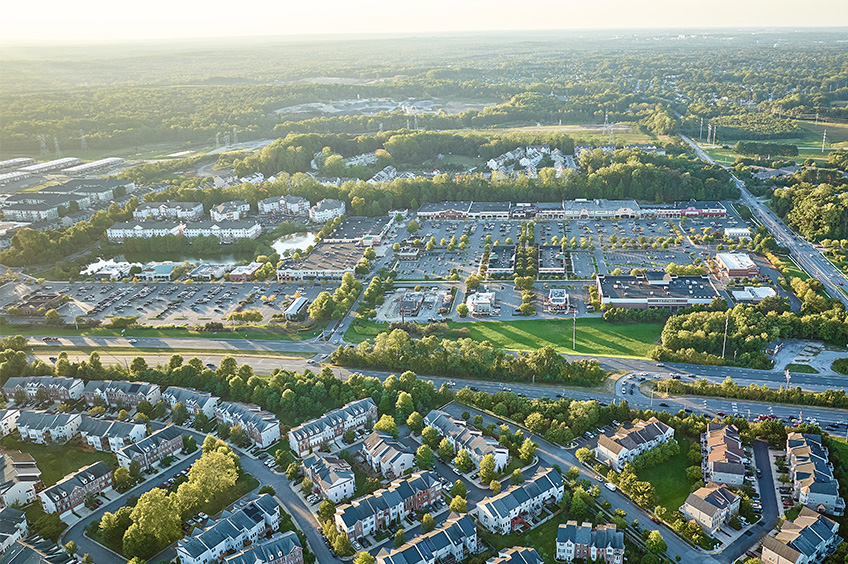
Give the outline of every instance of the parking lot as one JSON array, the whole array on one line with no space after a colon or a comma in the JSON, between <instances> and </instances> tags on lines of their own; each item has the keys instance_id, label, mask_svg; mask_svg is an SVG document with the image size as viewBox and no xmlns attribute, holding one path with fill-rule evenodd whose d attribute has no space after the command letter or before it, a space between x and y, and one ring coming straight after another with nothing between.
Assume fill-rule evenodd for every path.
<instances>
[{"instance_id":1,"label":"parking lot","mask_svg":"<svg viewBox=\"0 0 848 564\"><path fill-rule=\"evenodd\" d=\"M333 292L338 286L338 281L322 283L257 284L216 282L186 284L174 283L76 283L51 286L52 290L71 297L70 301L57 310L70 323L80 316L104 320L114 316L120 317L137 316L139 323L150 325L184 325L203 324L207 322L225 322L228 313L241 310L259 310L263 315L263 322L270 322L274 315L280 317L293 300L294 294L298 291L310 301L314 300L321 291Z\"/></svg>"}]
</instances>

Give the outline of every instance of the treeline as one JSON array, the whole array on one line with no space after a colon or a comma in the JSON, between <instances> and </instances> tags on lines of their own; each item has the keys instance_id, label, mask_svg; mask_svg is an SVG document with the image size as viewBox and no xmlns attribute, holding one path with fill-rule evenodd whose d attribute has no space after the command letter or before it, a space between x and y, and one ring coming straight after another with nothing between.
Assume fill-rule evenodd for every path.
<instances>
[{"instance_id":1,"label":"treeline","mask_svg":"<svg viewBox=\"0 0 848 564\"><path fill-rule=\"evenodd\" d=\"M791 156L793 157L798 155L798 148L796 145L771 143L760 143L748 141L738 141L734 147L734 152L745 155L782 156Z\"/></svg>"},{"instance_id":2,"label":"treeline","mask_svg":"<svg viewBox=\"0 0 848 564\"><path fill-rule=\"evenodd\" d=\"M848 239L848 192L846 192L844 178L832 184L828 183L815 184L806 182L798 182L791 186L775 190L772 197L773 209L788 225L807 238L813 241L821 241L825 239Z\"/></svg>"},{"instance_id":3,"label":"treeline","mask_svg":"<svg viewBox=\"0 0 848 564\"><path fill-rule=\"evenodd\" d=\"M534 381L577 385L589 385L599 383L605 376L597 361L579 360L570 363L548 346L514 356L494 347L489 341L478 342L465 338L454 341L431 336L415 340L406 331L397 329L378 334L373 343L363 342L355 347L339 347L332 355L332 361L340 366L373 368L388 370L411 370L417 373L522 382Z\"/></svg>"},{"instance_id":4,"label":"treeline","mask_svg":"<svg viewBox=\"0 0 848 564\"><path fill-rule=\"evenodd\" d=\"M698 136L701 132L701 117L705 122L703 131L705 136L707 122L718 127L716 138L719 143L724 143L729 140L768 139L776 139L797 137L801 131L794 121L768 113L741 110L738 106L733 105L717 106L702 106L692 105L689 109L692 114L683 120L682 131L690 135ZM730 112L725 115L721 112Z\"/></svg>"},{"instance_id":5,"label":"treeline","mask_svg":"<svg viewBox=\"0 0 848 564\"><path fill-rule=\"evenodd\" d=\"M788 388L781 387L777 389L770 388L766 385L759 386L753 383L746 387L741 387L728 376L721 384L714 384L704 379L698 379L694 384L676 380L663 380L657 384L660 389L671 394L722 397L771 403L777 403L823 407L828 407L842 409L848 408L848 396L844 389L829 390L818 392L804 391L800 387Z\"/></svg>"}]
</instances>

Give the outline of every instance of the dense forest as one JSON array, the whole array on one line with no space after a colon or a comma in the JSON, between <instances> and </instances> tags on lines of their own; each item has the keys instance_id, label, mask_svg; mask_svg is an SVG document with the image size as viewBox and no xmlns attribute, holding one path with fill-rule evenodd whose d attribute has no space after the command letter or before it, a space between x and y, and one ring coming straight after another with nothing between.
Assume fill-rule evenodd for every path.
<instances>
[{"instance_id":1,"label":"dense forest","mask_svg":"<svg viewBox=\"0 0 848 564\"><path fill-rule=\"evenodd\" d=\"M235 129L241 141L285 136L289 133L371 133L406 128L411 116L401 110L365 115L356 111L283 113L276 110L304 103L383 98L399 101L437 99L458 102L454 111L417 114L418 128L434 130L568 123L639 123L652 133L698 132L703 118L718 125L721 139L767 139L797 136L797 127L790 118L819 114L822 119L847 119L848 73L844 64L847 48L838 32L820 31L796 33L775 32L753 36L719 31L690 37L682 45L677 36L645 32L613 36L606 33L537 33L530 39L520 34L308 42L247 40L226 50L201 43L159 46L115 45L107 52L88 45L54 49L0 46L0 72L5 78L0 100L5 110L0 140L4 153L35 153L39 150L38 135L54 136L64 148L78 147L83 133L91 150L129 151L150 143L177 143L187 148L214 143L216 134L229 135Z\"/></svg>"}]
</instances>

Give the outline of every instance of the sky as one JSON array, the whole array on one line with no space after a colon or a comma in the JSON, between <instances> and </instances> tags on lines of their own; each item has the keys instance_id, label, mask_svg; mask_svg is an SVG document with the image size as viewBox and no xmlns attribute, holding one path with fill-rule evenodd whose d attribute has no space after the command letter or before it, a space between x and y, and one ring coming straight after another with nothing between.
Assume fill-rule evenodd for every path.
<instances>
[{"instance_id":1,"label":"sky","mask_svg":"<svg viewBox=\"0 0 848 564\"><path fill-rule=\"evenodd\" d=\"M848 26L848 11L843 0L807 0L801 4L787 0L420 0L250 0L243 2L224 0L31 0L6 3L0 41L36 43L52 41L106 41L173 38L316 35L451 32L501 30L601 29L761 27L831 27Z\"/></svg>"}]
</instances>

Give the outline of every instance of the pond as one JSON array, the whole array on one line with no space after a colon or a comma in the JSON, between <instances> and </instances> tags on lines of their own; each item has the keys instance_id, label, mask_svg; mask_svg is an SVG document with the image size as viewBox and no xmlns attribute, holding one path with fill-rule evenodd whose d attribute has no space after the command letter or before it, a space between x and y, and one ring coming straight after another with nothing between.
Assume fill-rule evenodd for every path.
<instances>
[{"instance_id":1,"label":"pond","mask_svg":"<svg viewBox=\"0 0 848 564\"><path fill-rule=\"evenodd\" d=\"M310 245L314 245L314 239L317 233L310 231L303 233L295 233L283 236L274 241L271 246L275 251L281 255L283 255L286 250L303 250Z\"/></svg>"}]
</instances>

